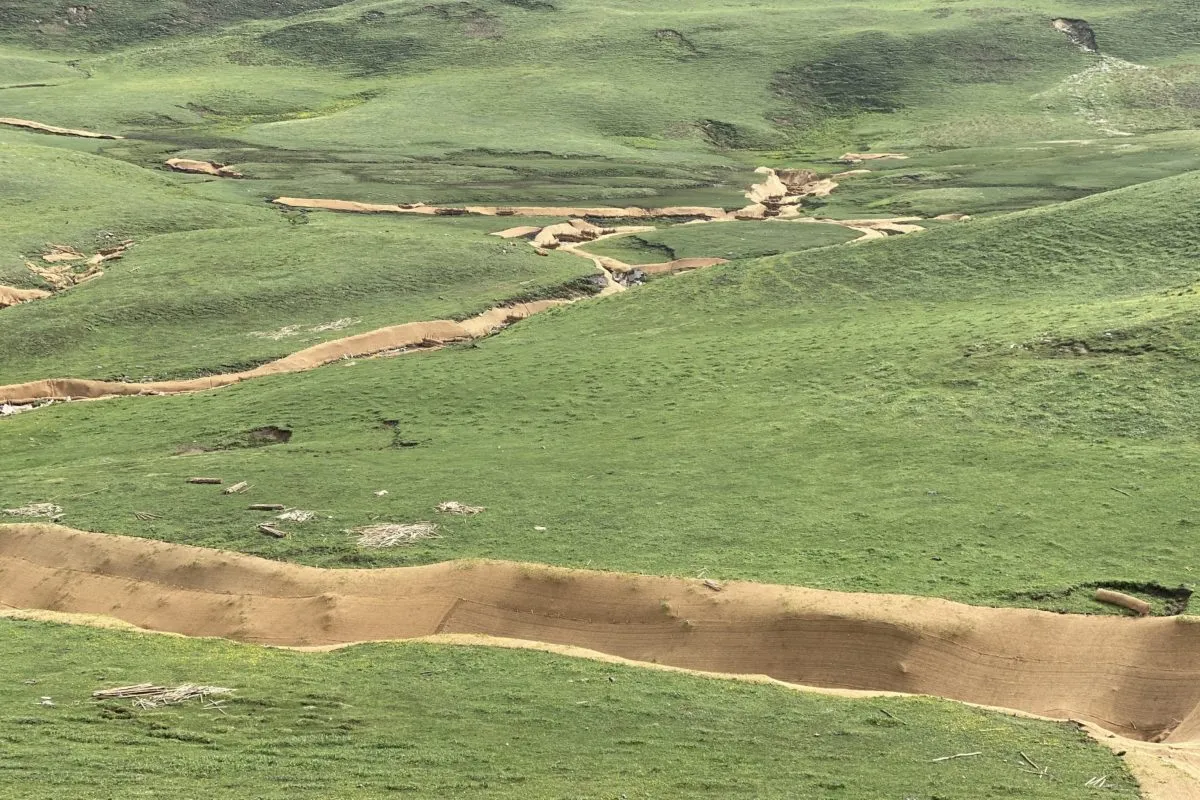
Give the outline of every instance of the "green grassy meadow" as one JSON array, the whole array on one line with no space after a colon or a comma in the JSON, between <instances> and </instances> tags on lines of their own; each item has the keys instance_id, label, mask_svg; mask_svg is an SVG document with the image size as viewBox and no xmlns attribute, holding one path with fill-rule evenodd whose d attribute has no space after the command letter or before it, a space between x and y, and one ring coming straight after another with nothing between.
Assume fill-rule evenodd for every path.
<instances>
[{"instance_id":1,"label":"green grassy meadow","mask_svg":"<svg viewBox=\"0 0 1200 800\"><path fill-rule=\"evenodd\" d=\"M13 383L53 375L113 379L156 380L230 371L282 356L316 343L403 322L466 317L506 300L585 291L592 263L563 253L540 259L532 248L445 225L375 217L316 215L311 224L292 226L278 216L267 225L163 234L138 242L125 258L107 267L105 276L46 301L8 309L0 337L0 383Z\"/></svg>"},{"instance_id":2,"label":"green grassy meadow","mask_svg":"<svg viewBox=\"0 0 1200 800\"><path fill-rule=\"evenodd\" d=\"M192 640L1 619L6 679L0 683L0 739L7 755L0 771L0 798L166 798L214 794L255 798L500 797L831 797L886 798L910 796L968 800L979 793L1027 798L1087 798L1097 796L1086 781L1108 775L1107 798L1137 798L1136 786L1115 754L1096 746L1072 726L1004 716L930 699L835 700L774 687L694 677L522 651L416 644L365 645L330 653L298 653L210 640ZM236 690L219 711L193 703L151 710L138 709L129 701L92 701L92 690L147 681L225 686ZM1052 781L1022 770L1021 752L1052 770ZM984 756L934 764L932 758L978 750ZM53 708L37 702L51 696Z\"/></svg>"},{"instance_id":3,"label":"green grassy meadow","mask_svg":"<svg viewBox=\"0 0 1200 800\"><path fill-rule=\"evenodd\" d=\"M619 295L547 312L484 342L398 359L350 362L197 395L72 404L16 417L0 427L7 507L35 501L62 504L70 524L330 566L415 564L460 557L494 557L640 572L751 579L850 590L932 594L975 603L1101 610L1075 587L1105 580L1178 586L1199 567L1188 534L1198 515L1186 486L1194 448L1195 210L1175 201L1200 181L1190 174L1046 209L952 225L903 238L728 264ZM489 507L479 517L446 519L444 538L390 551L360 551L344 530L366 523L430 518L434 504L451 499ZM183 483L193 473L253 482L253 498L319 512L284 541L262 538L242 498ZM267 424L295 431L289 444L249 449L226 446L244 432ZM135 510L160 516L149 523L133 519Z\"/></svg>"},{"instance_id":4,"label":"green grassy meadow","mask_svg":"<svg viewBox=\"0 0 1200 800\"><path fill-rule=\"evenodd\" d=\"M804 211L823 218L918 216L928 231L861 243L841 226L768 222L672 225L591 245L592 252L636 263L719 256L732 262L548 311L486 339L398 358L349 360L205 393L59 404L0 419L0 510L43 501L63 506L63 524L334 568L412 565L480 556L609 570L938 596L975 604L1117 614L1090 599L1096 585L1123 587L1170 614L1200 571L1200 504L1194 492L1200 371L1200 13L1191 2L997 0L832 2L584 0L96 0L86 5L14 0L0 6L0 115L124 136L113 140L72 139L0 126L0 286L46 287L24 267L55 244L92 252L130 238L136 244L98 280L0 312L0 385L60 376L140 381L240 370L324 341L402 322L468 316L505 301L585 293L591 262L486 234L537 219L285 213L268 202L278 196L449 204L739 207L759 165L857 173ZM0 619L0 797L379 797L400 794L461 797L1137 797L1123 766L1074 730L924 699L848 701L521 652L394 643L319 655ZM143 681L222 683L239 689L226 714L193 706L149 712L89 700L95 687ZM443 536L404 547L365 551L348 531L363 524L433 520ZM281 540L262 536L247 503L278 503L316 513ZM173 156L232 164L243 181L169 172L162 163ZM1101 52L1084 52L1050 24L1055 16L1088 20ZM184 482L196 474L253 484L245 496ZM487 508L475 517L439 515L433 506L450 499ZM1052 766L1053 782L1020 771L1019 752ZM843 164L842 154L885 152L909 158ZM292 432L286 444L247 436L268 425ZM986 756L931 764L932 757L979 749ZM1098 774L1117 782L1113 792L1083 786Z\"/></svg>"},{"instance_id":5,"label":"green grassy meadow","mask_svg":"<svg viewBox=\"0 0 1200 800\"><path fill-rule=\"evenodd\" d=\"M631 264L651 263L687 258L719 257L732 260L773 255L850 242L860 237L860 233L839 226L747 221L715 224L679 225L654 231L608 239L587 247L587 252L619 259Z\"/></svg>"}]
</instances>

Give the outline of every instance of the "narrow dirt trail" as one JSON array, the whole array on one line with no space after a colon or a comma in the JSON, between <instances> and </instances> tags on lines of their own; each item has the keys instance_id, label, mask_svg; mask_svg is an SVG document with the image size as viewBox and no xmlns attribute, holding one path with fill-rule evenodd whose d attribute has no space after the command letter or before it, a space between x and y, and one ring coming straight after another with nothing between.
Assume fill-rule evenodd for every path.
<instances>
[{"instance_id":1,"label":"narrow dirt trail","mask_svg":"<svg viewBox=\"0 0 1200 800\"><path fill-rule=\"evenodd\" d=\"M64 128L23 119L0 117L0 125L26 129L50 134L85 138L114 140L123 139L122 136L99 133L83 130Z\"/></svg>"},{"instance_id":2,"label":"narrow dirt trail","mask_svg":"<svg viewBox=\"0 0 1200 800\"><path fill-rule=\"evenodd\" d=\"M118 396L188 393L218 388L260 377L308 370L343 359L369 356L380 352L413 347L428 347L483 337L513 322L521 320L552 307L569 304L571 300L544 300L496 307L464 321L442 320L405 323L322 343L250 370L185 380L133 383L67 378L47 379L0 387L0 402L18 405L54 399L95 399Z\"/></svg>"}]
</instances>

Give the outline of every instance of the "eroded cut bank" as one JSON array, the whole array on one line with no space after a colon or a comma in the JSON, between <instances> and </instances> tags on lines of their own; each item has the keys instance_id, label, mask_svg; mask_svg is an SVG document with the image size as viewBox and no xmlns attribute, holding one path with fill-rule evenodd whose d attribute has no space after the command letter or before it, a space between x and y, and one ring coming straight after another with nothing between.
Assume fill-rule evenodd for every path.
<instances>
[{"instance_id":1,"label":"eroded cut bank","mask_svg":"<svg viewBox=\"0 0 1200 800\"><path fill-rule=\"evenodd\" d=\"M924 694L1051 717L1083 720L1130 739L1178 744L1200 741L1200 623L1185 617L1143 619L1075 616L1025 609L973 607L936 598L842 593L756 583L728 583L717 592L701 581L562 569L505 562L451 562L421 567L365 570L328 570L149 540L82 532L51 525L0 525L0 605L111 617L148 629L194 636L215 636L264 645L320 647L444 634L478 634L584 648L631 660L727 674L761 674L790 683L834 689Z\"/></svg>"}]
</instances>

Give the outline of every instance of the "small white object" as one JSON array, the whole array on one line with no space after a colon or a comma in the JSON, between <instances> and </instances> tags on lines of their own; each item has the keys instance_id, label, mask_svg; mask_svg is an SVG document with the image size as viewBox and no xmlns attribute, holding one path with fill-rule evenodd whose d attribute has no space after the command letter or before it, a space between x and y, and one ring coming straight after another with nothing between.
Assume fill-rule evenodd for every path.
<instances>
[{"instance_id":1,"label":"small white object","mask_svg":"<svg viewBox=\"0 0 1200 800\"><path fill-rule=\"evenodd\" d=\"M547 528L543 526L534 526L534 530L536 531L543 532L547 530Z\"/></svg>"},{"instance_id":2,"label":"small white object","mask_svg":"<svg viewBox=\"0 0 1200 800\"><path fill-rule=\"evenodd\" d=\"M388 495L390 493L386 490L380 490L373 493L375 496L380 497Z\"/></svg>"}]
</instances>

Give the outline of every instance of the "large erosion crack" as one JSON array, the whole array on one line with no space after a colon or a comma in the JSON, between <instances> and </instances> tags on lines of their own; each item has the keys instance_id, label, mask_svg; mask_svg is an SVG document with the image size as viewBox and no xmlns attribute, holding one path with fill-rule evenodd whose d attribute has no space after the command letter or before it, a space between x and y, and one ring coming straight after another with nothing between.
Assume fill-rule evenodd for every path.
<instances>
[{"instance_id":1,"label":"large erosion crack","mask_svg":"<svg viewBox=\"0 0 1200 800\"><path fill-rule=\"evenodd\" d=\"M57 526L23 524L0 526L0 605L111 616L147 629L273 645L322 646L440 634L481 634L580 647L633 660L722 673L767 675L788 682L819 687L926 694L1053 717L1085 720L1132 739L1186 743L1200 738L1200 625L1186 617L1137 619L1062 615L1033 610L978 608L933 598L839 593L753 583L727 584L719 592L699 581L549 568L503 562L454 562L422 567L368 570L325 570L155 541L75 531Z\"/></svg>"}]
</instances>

